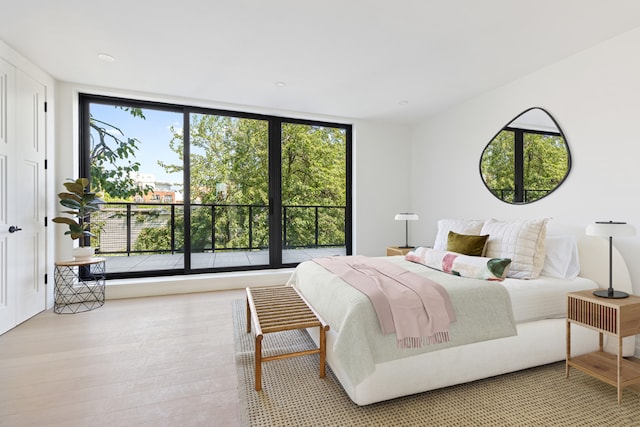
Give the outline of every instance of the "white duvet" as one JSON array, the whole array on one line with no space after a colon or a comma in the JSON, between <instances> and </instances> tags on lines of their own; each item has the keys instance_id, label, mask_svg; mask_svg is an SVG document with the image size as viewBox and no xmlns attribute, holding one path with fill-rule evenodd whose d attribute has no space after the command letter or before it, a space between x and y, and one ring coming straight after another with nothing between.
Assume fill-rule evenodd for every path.
<instances>
[{"instance_id":1,"label":"white duvet","mask_svg":"<svg viewBox=\"0 0 640 427\"><path fill-rule=\"evenodd\" d=\"M519 323L552 318L563 318L566 314L566 294L570 292L593 289L598 287L592 280L580 277L570 280L561 279L545 276L540 276L536 279L527 280L513 279L506 279L501 283L507 290L510 296L515 322Z\"/></svg>"}]
</instances>

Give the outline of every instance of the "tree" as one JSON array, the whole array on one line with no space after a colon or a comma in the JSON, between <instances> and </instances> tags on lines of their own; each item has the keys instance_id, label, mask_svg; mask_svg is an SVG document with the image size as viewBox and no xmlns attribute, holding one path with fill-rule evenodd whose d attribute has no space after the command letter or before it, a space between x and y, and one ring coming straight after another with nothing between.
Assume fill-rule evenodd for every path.
<instances>
[{"instance_id":1,"label":"tree","mask_svg":"<svg viewBox=\"0 0 640 427\"><path fill-rule=\"evenodd\" d=\"M543 197L558 186L566 176L568 161L568 152L563 138L559 136L539 134L531 134L525 133L524 142L524 188L527 190L528 196L526 201L532 201Z\"/></svg>"},{"instance_id":2,"label":"tree","mask_svg":"<svg viewBox=\"0 0 640 427\"><path fill-rule=\"evenodd\" d=\"M500 132L484 150L481 160L482 177L488 188L499 198L507 202L531 202L543 197L556 188L567 175L569 162L568 152L564 138L559 135L525 131L517 128L516 132L521 132L522 138L522 180L520 184L524 191L524 200L515 200L516 176L516 139L514 130L508 129Z\"/></svg>"},{"instance_id":3,"label":"tree","mask_svg":"<svg viewBox=\"0 0 640 427\"><path fill-rule=\"evenodd\" d=\"M144 194L153 189L148 186L141 188L134 180L132 174L140 170L140 163L133 160L141 142L136 138L126 137L124 133L120 128L96 118L90 113L89 127L95 132L90 132L90 172L92 189L105 193L105 197L126 200L138 194ZM128 112L133 116L146 120L142 109L122 106L114 106Z\"/></svg>"},{"instance_id":4,"label":"tree","mask_svg":"<svg viewBox=\"0 0 640 427\"><path fill-rule=\"evenodd\" d=\"M190 118L190 153L191 231L192 251L199 251L209 247L250 248L267 247L269 238L268 212L269 200L269 160L268 143L269 129L267 120L245 119L226 116L192 114ZM293 246L315 246L316 211L308 205L328 206L318 208L319 244L344 244L344 234L346 194L346 137L343 129L285 123L282 129L282 201L286 206L286 244ZM184 138L180 129L172 129L173 136L169 146L184 163ZM184 164L169 164L158 162L169 172L181 172ZM215 223L215 242L211 230L211 223ZM152 243L151 239L142 235L138 238Z\"/></svg>"},{"instance_id":5,"label":"tree","mask_svg":"<svg viewBox=\"0 0 640 427\"><path fill-rule=\"evenodd\" d=\"M484 181L490 190L499 198L506 201L513 201L515 190L515 178L514 174L515 162L515 144L513 132L503 130L493 139L483 154L481 160L481 168Z\"/></svg>"},{"instance_id":6,"label":"tree","mask_svg":"<svg viewBox=\"0 0 640 427\"><path fill-rule=\"evenodd\" d=\"M341 206L346 205L346 142L344 129L292 124L285 123L282 130L282 197L283 205L294 206L298 205ZM315 209L289 207L284 218L286 222L286 246L304 246L315 242ZM319 209L319 244L336 244L344 241L344 230L345 218L343 209L325 207Z\"/></svg>"}]
</instances>

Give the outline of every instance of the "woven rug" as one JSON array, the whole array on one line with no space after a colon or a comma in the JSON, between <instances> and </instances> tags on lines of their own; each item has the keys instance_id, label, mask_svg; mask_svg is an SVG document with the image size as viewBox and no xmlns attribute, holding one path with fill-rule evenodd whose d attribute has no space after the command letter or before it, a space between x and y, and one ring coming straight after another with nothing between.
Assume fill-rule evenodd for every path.
<instances>
[{"instance_id":1,"label":"woven rug","mask_svg":"<svg viewBox=\"0 0 640 427\"><path fill-rule=\"evenodd\" d=\"M572 368L570 379L566 380L564 361L500 376L365 406L359 406L351 402L329 367L325 379L319 378L319 355L309 355L263 363L263 389L257 393L254 389L254 334L246 332L245 301L233 301L234 329L241 413L243 425L272 427L291 426L640 426L640 396L632 390L624 389L621 407L617 405L617 396L615 388L580 372ZM289 331L267 334L263 340L263 355L268 355L316 347L306 331ZM545 351L543 342L540 351Z\"/></svg>"}]
</instances>

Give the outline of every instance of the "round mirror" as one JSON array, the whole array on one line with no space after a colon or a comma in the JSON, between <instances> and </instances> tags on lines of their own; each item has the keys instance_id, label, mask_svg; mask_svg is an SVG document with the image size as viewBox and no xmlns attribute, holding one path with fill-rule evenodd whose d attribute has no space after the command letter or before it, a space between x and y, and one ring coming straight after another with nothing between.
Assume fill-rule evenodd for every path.
<instances>
[{"instance_id":1,"label":"round mirror","mask_svg":"<svg viewBox=\"0 0 640 427\"><path fill-rule=\"evenodd\" d=\"M523 112L501 129L487 145L484 149L480 161L480 174L485 185L494 196L507 203L516 204L530 203L545 197L559 187L569 174L571 163L570 151L565 136L554 118L542 108L534 107Z\"/></svg>"}]
</instances>

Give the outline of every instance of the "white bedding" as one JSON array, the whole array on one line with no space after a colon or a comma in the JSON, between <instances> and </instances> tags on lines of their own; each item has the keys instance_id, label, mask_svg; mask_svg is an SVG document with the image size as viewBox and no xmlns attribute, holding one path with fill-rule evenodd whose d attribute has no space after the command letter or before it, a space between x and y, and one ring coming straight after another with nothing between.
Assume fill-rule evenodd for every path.
<instances>
[{"instance_id":1,"label":"white bedding","mask_svg":"<svg viewBox=\"0 0 640 427\"><path fill-rule=\"evenodd\" d=\"M593 280L580 277L572 280L562 279L545 276L540 276L536 279L524 280L507 278L501 283L507 290L510 296L515 322L520 323L544 319L564 318L566 314L566 293L599 288Z\"/></svg>"},{"instance_id":2,"label":"white bedding","mask_svg":"<svg viewBox=\"0 0 640 427\"><path fill-rule=\"evenodd\" d=\"M449 348L376 364L374 372L361 382L351 382L346 372L345 361L333 350L340 331L334 328L327 332L327 360L349 397L358 405L365 405L402 396L550 363L566 359L566 321L563 317L566 309L566 292L606 286L608 282L607 270L600 267L601 261L610 253L606 239L584 238L578 241L580 258L580 277L573 281L548 277L530 280L506 280L503 284L510 296L517 321L517 335ZM598 346L598 335L596 331L586 328L574 326L571 335L571 347L573 356L596 350ZM618 276L616 289L632 292L631 283L624 260L614 248L613 263ZM635 335L624 339L624 356L634 355ZM614 351L618 341L605 338L605 350ZM308 330L318 344L317 328ZM608 349L609 343L615 345Z\"/></svg>"},{"instance_id":3,"label":"white bedding","mask_svg":"<svg viewBox=\"0 0 640 427\"><path fill-rule=\"evenodd\" d=\"M511 310L508 292L497 282L459 277L432 269L421 264L407 261L401 256L382 259L437 282L447 290L456 312L456 321L450 325L450 341L413 348L398 348L395 334L383 335L373 306L366 295L320 265L312 261L307 261L298 265L288 283L299 290L305 298L330 326L336 337L331 349L341 360L350 382L357 384L373 372L377 363L409 357L416 354L437 351L444 348L515 335L517 331Z\"/></svg>"},{"instance_id":4,"label":"white bedding","mask_svg":"<svg viewBox=\"0 0 640 427\"><path fill-rule=\"evenodd\" d=\"M509 279L499 283L508 291L517 328L517 335L477 342L399 358L374 361L375 367L363 378L359 376L354 377L352 360L343 354L354 355L363 367L372 356L355 350L336 352L337 343L350 344L353 340L345 340L339 324L333 324L327 335L327 360L349 397L358 405L364 405L409 394L474 380L556 361L564 359L566 349L564 313L566 309L566 294L572 291L597 288L597 284L590 279L578 278L574 280L560 279L543 276L533 280ZM316 305L319 301L317 292L337 296L334 286L351 287L336 276L329 281L326 276L333 275L312 262L298 265L298 270L291 281L327 321L333 317L333 309L342 313L341 304ZM574 354L582 354L597 349L597 334L593 331L577 327L572 333L572 347ZM404 264L413 270L433 270L420 264L404 262L402 256L386 258ZM308 331L317 343L318 338L314 329ZM366 296L355 300L360 304L366 301ZM461 281L476 281L476 279L454 278ZM439 273L450 279L456 276ZM484 282L495 286L499 282Z\"/></svg>"}]
</instances>

